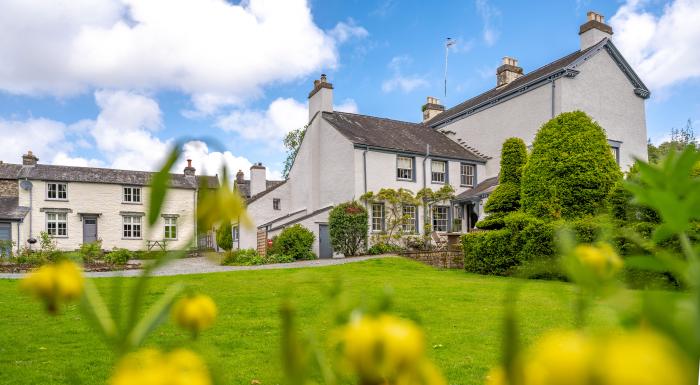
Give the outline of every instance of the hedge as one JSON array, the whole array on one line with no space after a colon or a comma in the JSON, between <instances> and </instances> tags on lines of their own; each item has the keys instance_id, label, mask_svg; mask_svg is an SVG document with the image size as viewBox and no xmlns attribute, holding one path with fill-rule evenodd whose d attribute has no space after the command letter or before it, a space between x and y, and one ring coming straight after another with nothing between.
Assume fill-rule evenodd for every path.
<instances>
[{"instance_id":1,"label":"hedge","mask_svg":"<svg viewBox=\"0 0 700 385\"><path fill-rule=\"evenodd\" d=\"M481 274L498 275L508 275L512 267L520 265L511 246L512 231L505 229L482 232L474 232L463 235L462 240L462 244L465 256L464 264L467 271Z\"/></svg>"},{"instance_id":2,"label":"hedge","mask_svg":"<svg viewBox=\"0 0 700 385\"><path fill-rule=\"evenodd\" d=\"M282 230L282 232L273 240L273 249L275 253L291 257L295 260L303 260L314 259L316 258L315 254L311 251L315 237L312 231L299 224L295 224Z\"/></svg>"},{"instance_id":3,"label":"hedge","mask_svg":"<svg viewBox=\"0 0 700 385\"><path fill-rule=\"evenodd\" d=\"M538 132L533 143L533 150L523 170L521 189L521 204L524 211L533 216L550 219L572 219L588 215L598 214L605 206L606 198L614 186L621 178L622 174L611 152L604 130L587 115L579 110L561 114L544 124Z\"/></svg>"},{"instance_id":4,"label":"hedge","mask_svg":"<svg viewBox=\"0 0 700 385\"><path fill-rule=\"evenodd\" d=\"M367 211L363 205L354 201L338 204L329 212L329 230L331 242L334 250L346 256L352 256L356 255L363 250L367 242L368 226L368 215Z\"/></svg>"},{"instance_id":5,"label":"hedge","mask_svg":"<svg viewBox=\"0 0 700 385\"><path fill-rule=\"evenodd\" d=\"M527 159L527 152L525 144L520 138L509 138L503 143L501 154L499 184L496 188L490 195L484 207L485 212L494 215L504 215L508 213L516 211L520 208L521 182L522 171ZM502 224L495 220L490 222L482 223L490 228L501 228Z\"/></svg>"}]
</instances>

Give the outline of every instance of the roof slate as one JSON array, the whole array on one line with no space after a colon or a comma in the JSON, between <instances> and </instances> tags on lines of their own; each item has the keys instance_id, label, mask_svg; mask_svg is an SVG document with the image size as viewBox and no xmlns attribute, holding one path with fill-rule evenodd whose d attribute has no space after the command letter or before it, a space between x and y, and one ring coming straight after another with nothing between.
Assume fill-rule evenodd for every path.
<instances>
[{"instance_id":1,"label":"roof slate","mask_svg":"<svg viewBox=\"0 0 700 385\"><path fill-rule=\"evenodd\" d=\"M498 184L498 176L486 179L480 183L474 188L466 191L462 193L455 197L454 201L466 201L473 200L480 197L483 194L490 194L495 188Z\"/></svg>"},{"instance_id":2,"label":"roof slate","mask_svg":"<svg viewBox=\"0 0 700 385\"><path fill-rule=\"evenodd\" d=\"M336 128L340 133L353 143L357 145L364 145L402 152L417 154L426 154L426 145L430 145L430 155L444 157L481 162L485 163L486 159L463 147L442 133L438 132L423 124L414 123L356 114L341 112L323 112L323 118Z\"/></svg>"},{"instance_id":3,"label":"roof slate","mask_svg":"<svg viewBox=\"0 0 700 385\"><path fill-rule=\"evenodd\" d=\"M0 220L22 220L29 211L29 207L19 206L19 197L0 197Z\"/></svg>"},{"instance_id":4,"label":"roof slate","mask_svg":"<svg viewBox=\"0 0 700 385\"><path fill-rule=\"evenodd\" d=\"M251 199L250 188L250 180L244 180L241 182L236 182L236 187L240 192L243 197L247 199ZM286 181L282 180L266 180L266 189L260 193L256 194L256 197L271 190L271 189L275 188L279 185L283 184Z\"/></svg>"},{"instance_id":5,"label":"roof slate","mask_svg":"<svg viewBox=\"0 0 700 385\"><path fill-rule=\"evenodd\" d=\"M145 186L149 184L155 172L150 172L88 167L82 167L38 164L33 166L24 166L16 164L1 163L0 168L0 179L20 179L74 182L115 184ZM183 174L171 174L171 188L196 189L202 178L206 178L205 182L209 188L216 188L219 184L217 176L187 176Z\"/></svg>"}]
</instances>

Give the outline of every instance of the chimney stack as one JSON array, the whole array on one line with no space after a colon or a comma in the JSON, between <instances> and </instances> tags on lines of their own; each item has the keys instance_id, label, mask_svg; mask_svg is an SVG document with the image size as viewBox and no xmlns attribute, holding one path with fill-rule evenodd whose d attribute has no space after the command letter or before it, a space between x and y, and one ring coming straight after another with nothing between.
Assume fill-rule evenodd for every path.
<instances>
[{"instance_id":1,"label":"chimney stack","mask_svg":"<svg viewBox=\"0 0 700 385\"><path fill-rule=\"evenodd\" d=\"M244 177L244 173L239 169L236 175L236 184L239 185L243 184L245 181Z\"/></svg>"},{"instance_id":2,"label":"chimney stack","mask_svg":"<svg viewBox=\"0 0 700 385\"><path fill-rule=\"evenodd\" d=\"M587 22L581 25L579 30L580 42L580 49L584 50L596 44L605 38L611 39L613 32L612 27L606 24L604 16L598 13L591 11L587 12Z\"/></svg>"},{"instance_id":3,"label":"chimney stack","mask_svg":"<svg viewBox=\"0 0 700 385\"><path fill-rule=\"evenodd\" d=\"M262 165L262 163L258 162L251 166L250 171L250 182L249 186L250 190L250 195L253 196L257 194L266 190L266 167Z\"/></svg>"},{"instance_id":4,"label":"chimney stack","mask_svg":"<svg viewBox=\"0 0 700 385\"><path fill-rule=\"evenodd\" d=\"M194 176L195 174L196 169L193 167L192 166L192 161L191 159L187 159L187 165L184 169L184 175L189 176Z\"/></svg>"},{"instance_id":5,"label":"chimney stack","mask_svg":"<svg viewBox=\"0 0 700 385\"><path fill-rule=\"evenodd\" d=\"M316 113L324 111L331 112L333 111L333 85L327 81L327 78L325 74L321 74L320 79L314 81L314 87L308 96L309 108L309 121L313 118Z\"/></svg>"},{"instance_id":6,"label":"chimney stack","mask_svg":"<svg viewBox=\"0 0 700 385\"><path fill-rule=\"evenodd\" d=\"M29 150L26 154L22 155L22 164L26 166L33 166L37 164L39 159L33 154L31 150Z\"/></svg>"},{"instance_id":7,"label":"chimney stack","mask_svg":"<svg viewBox=\"0 0 700 385\"><path fill-rule=\"evenodd\" d=\"M516 79L523 75L523 70L520 66L519 68L517 59L509 57L504 57L502 60L502 65L497 68L497 89L507 85Z\"/></svg>"},{"instance_id":8,"label":"chimney stack","mask_svg":"<svg viewBox=\"0 0 700 385\"><path fill-rule=\"evenodd\" d=\"M423 119L423 123L431 119L444 111L445 107L441 104L440 105L440 100L434 97L428 96L427 101L422 107Z\"/></svg>"}]
</instances>

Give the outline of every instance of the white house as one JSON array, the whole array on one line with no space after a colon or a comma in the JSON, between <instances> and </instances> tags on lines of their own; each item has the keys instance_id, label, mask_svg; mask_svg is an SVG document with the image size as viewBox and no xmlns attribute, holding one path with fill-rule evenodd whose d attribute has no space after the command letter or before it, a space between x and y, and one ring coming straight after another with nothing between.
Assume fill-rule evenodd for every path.
<instances>
[{"instance_id":1,"label":"white house","mask_svg":"<svg viewBox=\"0 0 700 385\"><path fill-rule=\"evenodd\" d=\"M168 249L178 249L189 248L193 235L197 233L195 215L200 178L205 178L208 189L218 186L218 178L196 176L194 168L188 165L181 174L171 174L171 187L164 203L161 216L153 227L149 228L145 217L149 196L149 183L154 173L149 172L39 164L37 157L30 152L22 157L22 164L0 163L0 240L13 240L17 249L30 246L29 240L38 238L40 232L46 232L52 236L61 250L74 250L84 243L102 240L102 248L108 250L114 247L142 250L147 248L149 241L164 241Z\"/></svg>"},{"instance_id":2,"label":"white house","mask_svg":"<svg viewBox=\"0 0 700 385\"><path fill-rule=\"evenodd\" d=\"M452 185L458 194L456 200L435 206L428 220L436 231L449 231L454 216L463 217L462 230L469 230L483 213L484 200L497 184L501 145L508 137L521 137L529 146L541 125L562 112L582 110L598 122L606 131L611 149L622 169L628 169L635 160L647 158L645 104L650 92L611 42L612 29L599 14L588 12L588 21L579 28L580 47L573 52L526 74L515 59L506 57L497 71L496 87L446 110L437 99L430 97L423 107L423 122L415 123L333 111L333 87L323 74L309 94L309 121L307 131L287 180L273 185L266 185L263 165L256 165L251 171L250 187L257 186L248 203L248 210L256 228L236 230L238 247L264 249L265 241L287 226L299 223L313 231L318 236L313 251L322 258L333 256L328 234L328 211L336 204L358 198L367 191L402 187L416 192L424 187L438 188L446 183ZM384 219L381 206L369 207L371 231L381 231ZM423 212L415 210L416 233L422 232Z\"/></svg>"}]
</instances>

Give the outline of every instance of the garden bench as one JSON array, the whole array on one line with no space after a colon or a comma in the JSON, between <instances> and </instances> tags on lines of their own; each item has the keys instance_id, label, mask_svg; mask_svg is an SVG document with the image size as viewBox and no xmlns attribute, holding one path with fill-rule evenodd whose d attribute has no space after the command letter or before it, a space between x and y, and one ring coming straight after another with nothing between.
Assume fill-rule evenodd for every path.
<instances>
[{"instance_id":1,"label":"garden bench","mask_svg":"<svg viewBox=\"0 0 700 385\"><path fill-rule=\"evenodd\" d=\"M152 251L152 249L157 247L158 248L162 251L166 251L166 241L164 240L147 240L147 247L148 251Z\"/></svg>"},{"instance_id":2,"label":"garden bench","mask_svg":"<svg viewBox=\"0 0 700 385\"><path fill-rule=\"evenodd\" d=\"M431 231L431 238L434 244L435 244L435 248L439 250L446 250L447 248L447 240L440 236L437 232L433 231L432 233Z\"/></svg>"}]
</instances>

